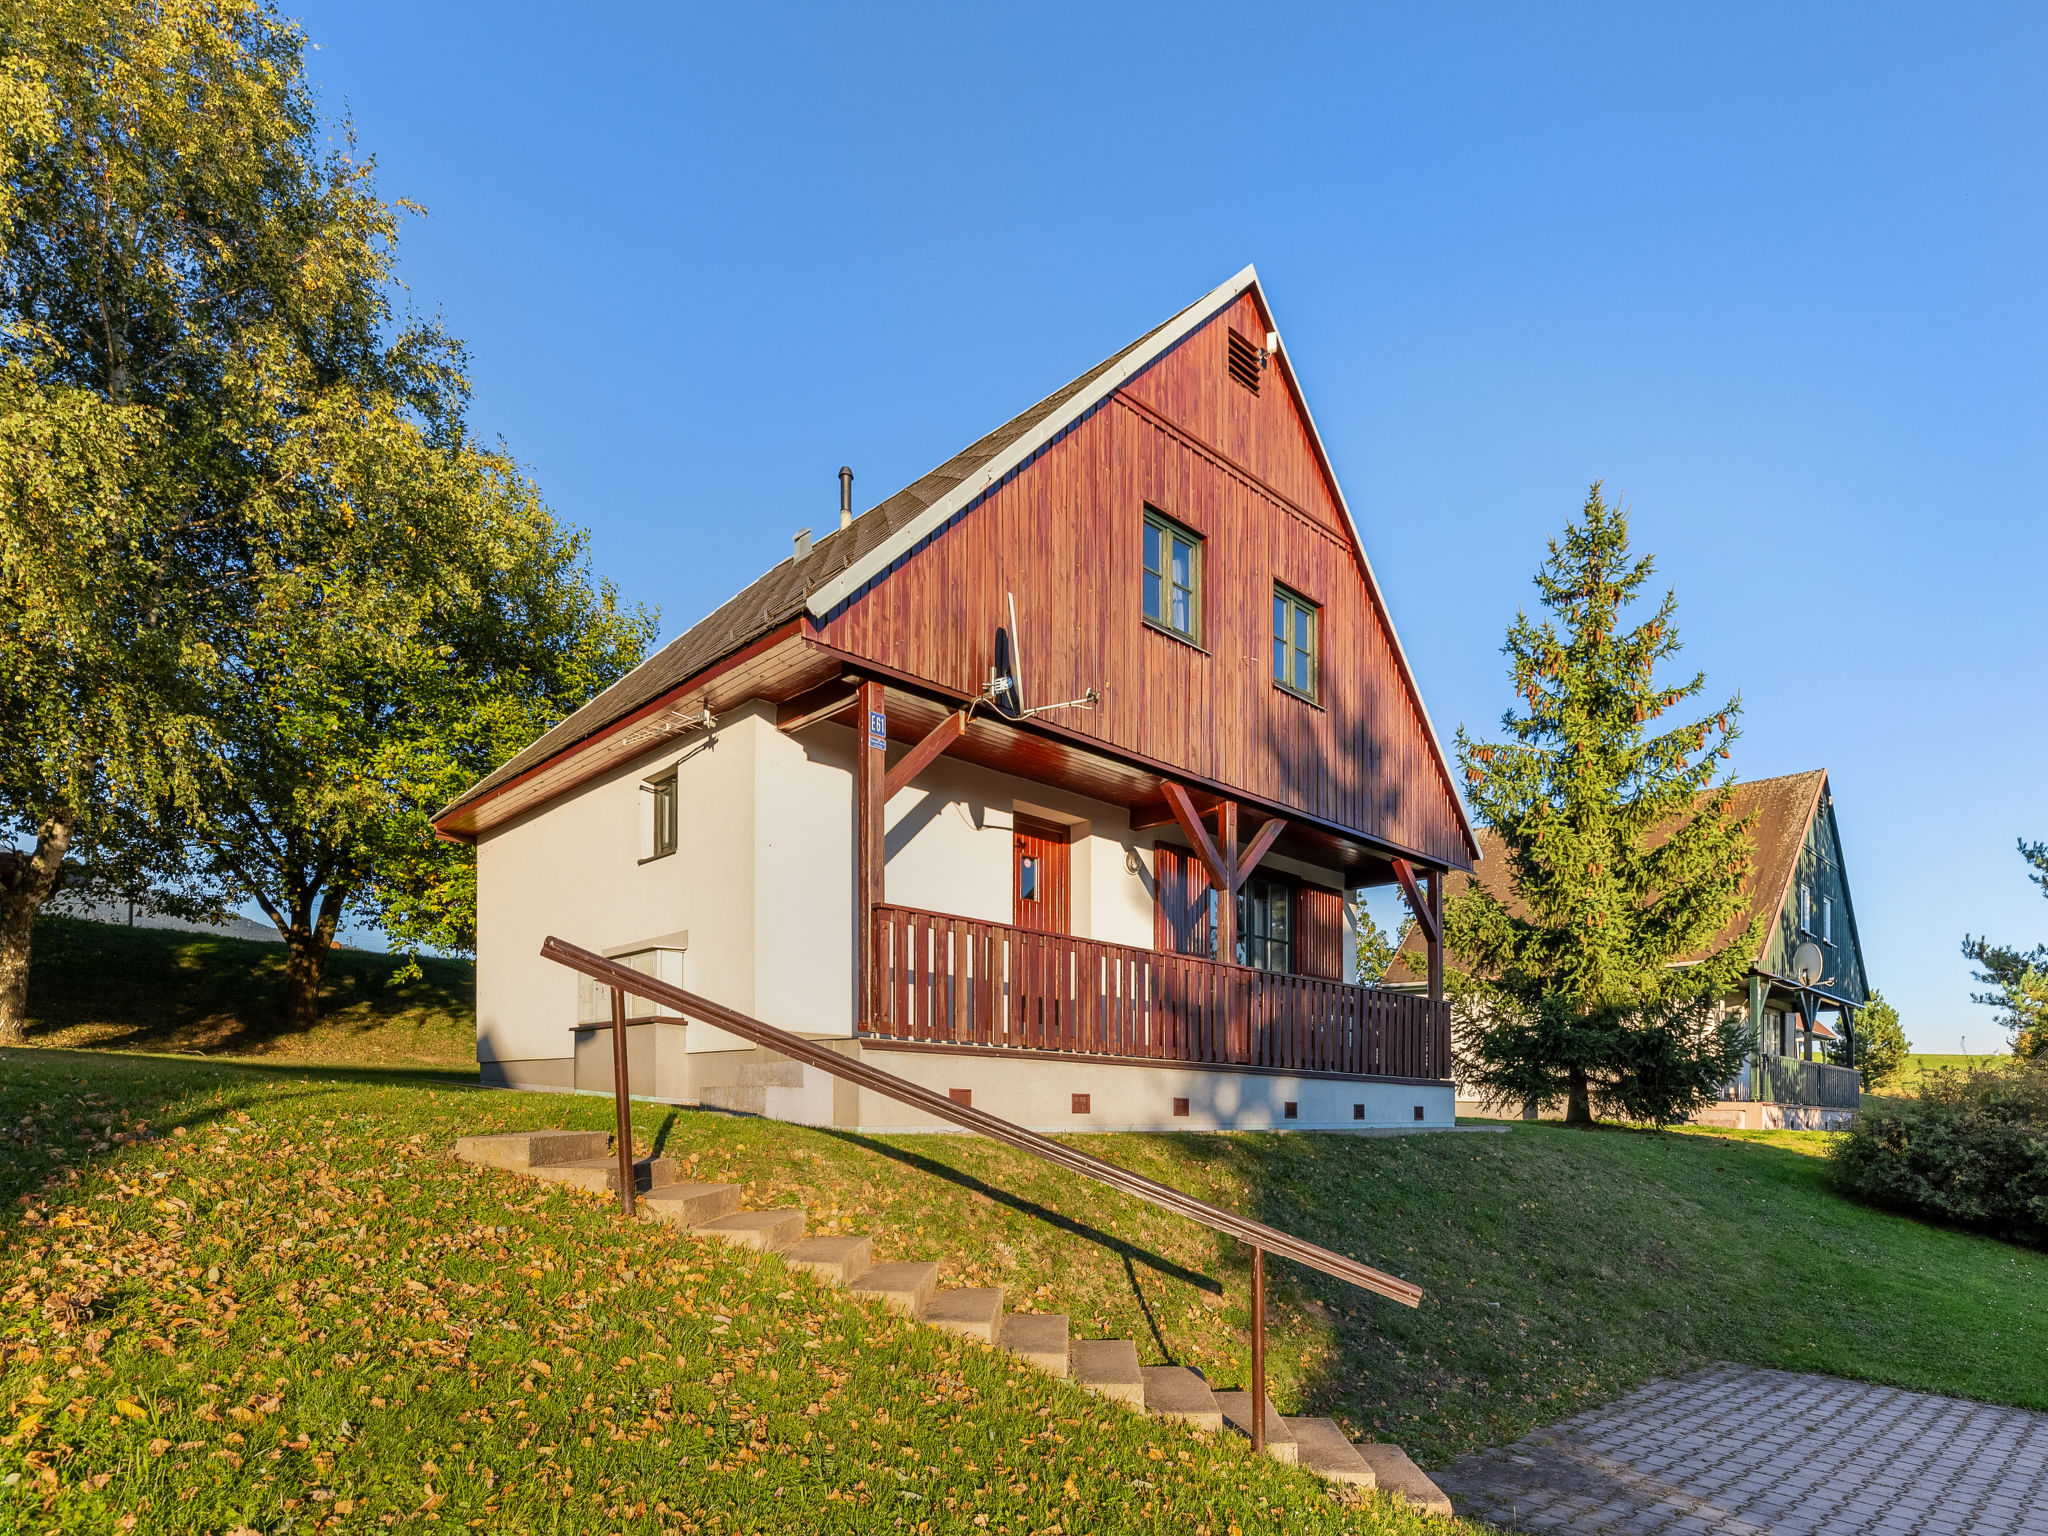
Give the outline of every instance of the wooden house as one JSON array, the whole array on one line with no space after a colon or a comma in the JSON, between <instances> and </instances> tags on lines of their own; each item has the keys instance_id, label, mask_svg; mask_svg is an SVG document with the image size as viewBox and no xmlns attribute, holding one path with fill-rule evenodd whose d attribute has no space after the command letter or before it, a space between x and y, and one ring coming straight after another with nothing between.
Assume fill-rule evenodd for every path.
<instances>
[{"instance_id":1,"label":"wooden house","mask_svg":"<svg viewBox=\"0 0 2048 1536\"><path fill-rule=\"evenodd\" d=\"M544 936L561 936L1026 1125L1043 1128L1449 1125L1453 1117L1447 1008L1436 985L1412 997L1359 984L1346 893L1398 881L1425 913L1439 907L1444 874L1471 868L1478 846L1263 293L1250 268L886 500L816 539L802 533L789 557L438 813L440 832L476 844L479 888L478 1061L484 1082L532 1089L610 1089L608 995L539 956ZM633 1092L841 1127L907 1128L909 1111L629 998Z\"/></svg>"},{"instance_id":2,"label":"wooden house","mask_svg":"<svg viewBox=\"0 0 2048 1536\"><path fill-rule=\"evenodd\" d=\"M1718 1105L1697 1117L1702 1123L1753 1128L1836 1129L1860 1102L1857 1071L1826 1059L1869 995L1828 777L1820 770L1735 785L1733 815L1754 815L1753 854L1744 907L1724 931L1724 938L1739 934L1760 916L1761 935L1743 992L1724 1001L1743 1015L1753 1048ZM1507 856L1496 834L1482 828L1478 843L1485 856L1474 875L1453 875L1447 891L1454 896L1466 878L1478 878L1502 901L1512 906ZM1822 962L1819 975L1800 976L1795 959L1806 944L1814 945ZM1412 933L1402 948L1419 965L1427 947ZM1421 983L1399 981L1410 962L1397 958L1392 984L1415 990ZM1488 1112L1477 1100L1460 1100L1464 1113Z\"/></svg>"}]
</instances>

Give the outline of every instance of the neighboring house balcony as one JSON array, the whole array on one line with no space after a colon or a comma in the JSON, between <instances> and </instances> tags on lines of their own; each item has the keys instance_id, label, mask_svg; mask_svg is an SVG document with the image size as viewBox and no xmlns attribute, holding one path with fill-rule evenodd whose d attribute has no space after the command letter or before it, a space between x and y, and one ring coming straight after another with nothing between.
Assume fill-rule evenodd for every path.
<instances>
[{"instance_id":1,"label":"neighboring house balcony","mask_svg":"<svg viewBox=\"0 0 2048 1536\"><path fill-rule=\"evenodd\" d=\"M1860 1103L1860 1076L1856 1069L1784 1056L1766 1055L1750 1059L1736 1081L1723 1090L1723 1101L1730 1102L1807 1106L1854 1111Z\"/></svg>"},{"instance_id":2,"label":"neighboring house balcony","mask_svg":"<svg viewBox=\"0 0 2048 1536\"><path fill-rule=\"evenodd\" d=\"M1436 1082L1450 1078L1450 1005L1428 997L891 905L873 909L873 988L865 1037L1024 1056L1050 1054Z\"/></svg>"}]
</instances>

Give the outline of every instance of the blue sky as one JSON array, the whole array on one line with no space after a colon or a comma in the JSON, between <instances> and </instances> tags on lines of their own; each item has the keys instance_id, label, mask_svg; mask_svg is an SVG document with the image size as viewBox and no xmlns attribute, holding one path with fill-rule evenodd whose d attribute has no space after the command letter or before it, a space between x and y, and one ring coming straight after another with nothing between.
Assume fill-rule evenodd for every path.
<instances>
[{"instance_id":1,"label":"blue sky","mask_svg":"<svg viewBox=\"0 0 2048 1536\"><path fill-rule=\"evenodd\" d=\"M592 529L596 563L676 633L833 517L842 461L866 507L1242 267L1257 263L1439 728L1490 730L1511 700L1499 646L1545 547L1597 476L1633 507L1637 539L1679 594L1687 661L1745 700L1740 776L1831 769L1868 963L1921 1049L1998 1048L1957 950L1965 929L2031 943L2048 937L2048 905L2025 880L2014 837L2048 837L2048 721L2040 707L2048 478L2048 9L2019 5L1148 7L539 7L328 1L300 9L325 108L350 117L388 195L426 204L401 251L412 298L472 346L479 427L508 441L562 513Z\"/></svg>"}]
</instances>

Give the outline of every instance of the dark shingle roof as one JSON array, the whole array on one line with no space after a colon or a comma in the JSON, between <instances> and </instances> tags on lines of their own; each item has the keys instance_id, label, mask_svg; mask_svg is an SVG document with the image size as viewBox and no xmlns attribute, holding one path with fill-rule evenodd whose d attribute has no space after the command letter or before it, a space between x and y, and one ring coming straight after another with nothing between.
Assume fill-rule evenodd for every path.
<instances>
[{"instance_id":1,"label":"dark shingle roof","mask_svg":"<svg viewBox=\"0 0 2048 1536\"><path fill-rule=\"evenodd\" d=\"M1184 317L1185 312L1169 319L860 516L815 542L807 559L781 562L443 808L437 820L478 799L598 732L802 613L810 594L870 552L1084 392L1088 386Z\"/></svg>"},{"instance_id":2,"label":"dark shingle roof","mask_svg":"<svg viewBox=\"0 0 2048 1536\"><path fill-rule=\"evenodd\" d=\"M1826 774L1824 769L1735 784L1729 814L1738 819L1754 812L1758 820L1750 832L1754 851L1743 907L1715 938L1722 945L1742 932L1754 917L1763 916L1763 931L1752 964L1760 962L1789 889ZM1512 913L1526 910L1510 888L1511 872L1502 839L1491 827L1477 830L1483 858L1473 874L1451 873L1444 884L1446 900L1462 892L1474 878ZM1401 947L1401 952L1421 955L1425 949L1420 932L1412 927ZM1407 981L1406 967L1398 963L1391 976L1395 981Z\"/></svg>"}]
</instances>

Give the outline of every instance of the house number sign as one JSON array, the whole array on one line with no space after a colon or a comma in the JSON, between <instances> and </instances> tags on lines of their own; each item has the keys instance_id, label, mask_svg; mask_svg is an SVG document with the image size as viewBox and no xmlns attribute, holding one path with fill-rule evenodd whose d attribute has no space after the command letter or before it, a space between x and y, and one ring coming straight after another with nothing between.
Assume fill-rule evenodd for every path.
<instances>
[{"instance_id":1,"label":"house number sign","mask_svg":"<svg viewBox=\"0 0 2048 1536\"><path fill-rule=\"evenodd\" d=\"M871 709L868 713L868 744L871 749L885 752L887 747L886 732L886 719L884 711Z\"/></svg>"}]
</instances>

